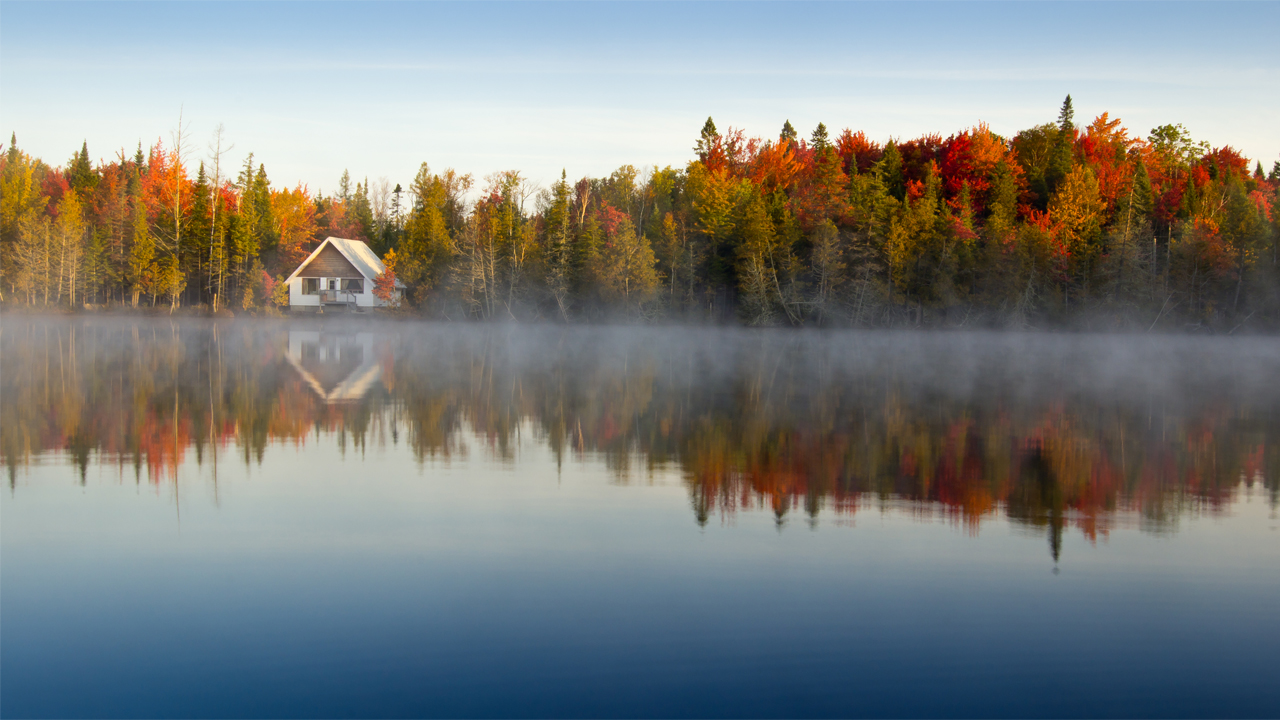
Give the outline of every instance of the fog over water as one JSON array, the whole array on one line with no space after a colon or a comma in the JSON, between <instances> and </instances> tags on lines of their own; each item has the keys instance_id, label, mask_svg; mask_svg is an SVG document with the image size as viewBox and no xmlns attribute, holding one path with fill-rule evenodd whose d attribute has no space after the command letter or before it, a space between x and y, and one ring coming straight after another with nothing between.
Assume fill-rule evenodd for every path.
<instances>
[{"instance_id":1,"label":"fog over water","mask_svg":"<svg viewBox=\"0 0 1280 720\"><path fill-rule=\"evenodd\" d=\"M959 332L835 332L701 328L511 326L309 320L255 321L8 317L0 330L0 446L9 484L0 508L3 715L148 715L1039 716L1266 715L1278 708L1275 599L1280 588L1280 341L1274 338Z\"/></svg>"}]
</instances>

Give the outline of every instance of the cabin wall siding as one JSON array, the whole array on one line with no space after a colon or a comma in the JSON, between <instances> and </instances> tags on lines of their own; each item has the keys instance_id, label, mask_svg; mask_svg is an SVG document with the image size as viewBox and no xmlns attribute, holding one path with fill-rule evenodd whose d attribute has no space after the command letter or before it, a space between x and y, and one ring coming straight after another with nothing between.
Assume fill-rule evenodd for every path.
<instances>
[{"instance_id":1,"label":"cabin wall siding","mask_svg":"<svg viewBox=\"0 0 1280 720\"><path fill-rule=\"evenodd\" d=\"M299 271L298 277L320 278L365 279L363 275L341 252L331 245L328 245L309 263Z\"/></svg>"}]
</instances>

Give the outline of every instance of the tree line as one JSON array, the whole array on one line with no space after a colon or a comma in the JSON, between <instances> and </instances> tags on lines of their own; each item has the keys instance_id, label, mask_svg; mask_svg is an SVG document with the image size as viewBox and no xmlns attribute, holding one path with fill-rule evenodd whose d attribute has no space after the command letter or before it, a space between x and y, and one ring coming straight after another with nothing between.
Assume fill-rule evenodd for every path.
<instances>
[{"instance_id":1,"label":"tree line","mask_svg":"<svg viewBox=\"0 0 1280 720\"><path fill-rule=\"evenodd\" d=\"M196 161L181 127L170 141L94 164L85 145L59 168L25 154L13 139L0 157L0 297L6 305L200 307L212 312L261 311L287 304L282 280L328 235L363 240L383 259L392 275L406 285L400 311L447 319L735 321L753 325L858 326L949 325L1045 326L1117 322L1146 327L1265 327L1280 324L1279 160L1268 172L1230 147L1210 148L1179 125L1158 126L1142 139L1105 114L1078 126L1069 95L1056 120L1004 138L984 124L955 133L879 143L852 129L833 134L821 123L805 139L786 121L776 138L761 139L705 121L686 167L620 168L604 178L559 179L544 188L513 169L478 180L453 169L435 172L424 162L408 185L352 179L346 170L332 195L273 185L252 154L238 168L225 167L226 146L219 128L206 159Z\"/></svg>"}]
</instances>

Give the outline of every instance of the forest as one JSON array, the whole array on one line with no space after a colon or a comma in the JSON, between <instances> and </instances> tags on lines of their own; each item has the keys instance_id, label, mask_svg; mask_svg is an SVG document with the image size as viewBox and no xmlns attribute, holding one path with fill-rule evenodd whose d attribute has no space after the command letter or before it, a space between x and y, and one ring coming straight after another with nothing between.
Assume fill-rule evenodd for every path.
<instances>
[{"instance_id":1,"label":"forest","mask_svg":"<svg viewBox=\"0 0 1280 720\"><path fill-rule=\"evenodd\" d=\"M222 129L201 153L181 124L169 139L94 163L86 143L60 167L23 153L15 135L0 155L0 301L6 309L149 308L148 312L266 315L288 310L283 279L328 235L363 240L385 261L387 273L407 288L390 313L435 319L573 322L706 322L815 327L988 327L1263 331L1280 327L1280 160L1267 171L1229 146L1212 148L1176 124L1159 126L1141 138L1104 112L1086 125L1077 124L1069 95L1053 121L1002 138L983 124L951 134L876 141L857 130L830 131L821 123L805 138L787 121L774 138L760 139L706 119L685 168L621 166L607 177L561 178L546 188L512 169L479 179L455 169L434 170L424 161L412 181L354 179L345 169L333 194L312 193L306 185L274 185L253 155L230 168Z\"/></svg>"}]
</instances>

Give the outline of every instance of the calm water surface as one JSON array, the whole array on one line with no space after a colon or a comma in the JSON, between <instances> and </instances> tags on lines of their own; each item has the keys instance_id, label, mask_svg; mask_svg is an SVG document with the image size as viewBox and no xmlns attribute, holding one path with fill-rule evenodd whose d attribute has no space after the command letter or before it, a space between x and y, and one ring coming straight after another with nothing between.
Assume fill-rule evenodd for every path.
<instances>
[{"instance_id":1,"label":"calm water surface","mask_svg":"<svg viewBox=\"0 0 1280 720\"><path fill-rule=\"evenodd\" d=\"M1268 338L771 332L738 330L506 328L397 323L58 320L5 316L0 331L0 444L8 485L0 503L0 715L21 716L1280 716L1280 341Z\"/></svg>"}]
</instances>

